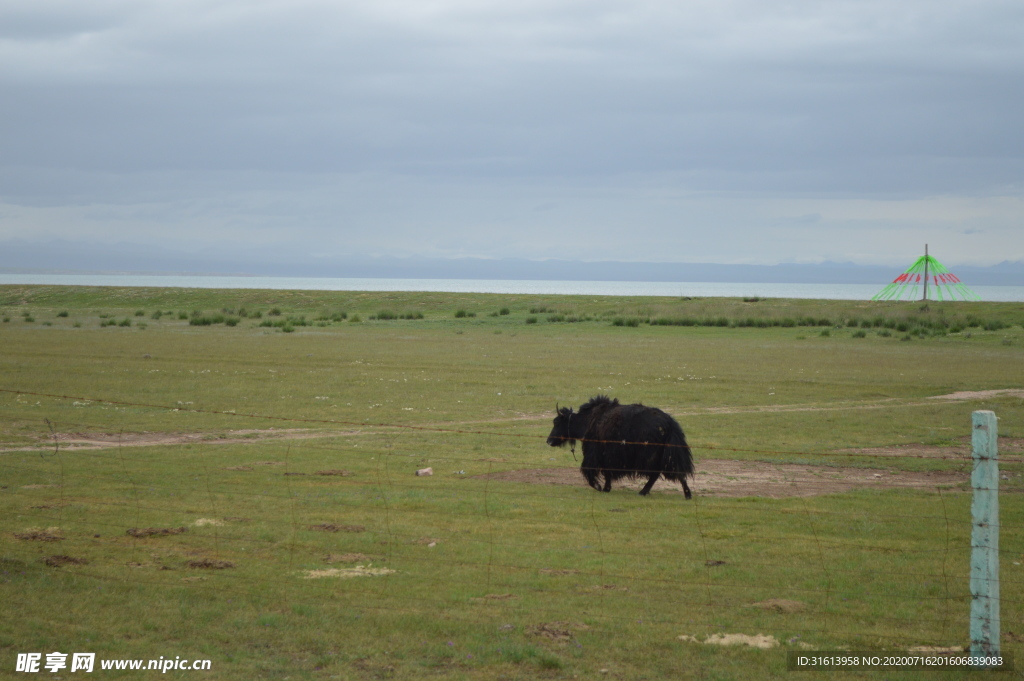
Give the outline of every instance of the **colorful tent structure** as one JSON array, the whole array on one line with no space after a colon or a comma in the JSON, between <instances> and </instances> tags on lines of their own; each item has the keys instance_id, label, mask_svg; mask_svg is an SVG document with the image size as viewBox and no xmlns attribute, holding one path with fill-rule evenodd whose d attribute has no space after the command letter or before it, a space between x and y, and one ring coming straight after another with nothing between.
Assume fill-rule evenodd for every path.
<instances>
[{"instance_id":1,"label":"colorful tent structure","mask_svg":"<svg viewBox=\"0 0 1024 681\"><path fill-rule=\"evenodd\" d=\"M980 297L964 285L961 281L936 259L930 256L926 245L924 255L917 259L914 264L872 298L872 300L951 300L980 301Z\"/></svg>"}]
</instances>

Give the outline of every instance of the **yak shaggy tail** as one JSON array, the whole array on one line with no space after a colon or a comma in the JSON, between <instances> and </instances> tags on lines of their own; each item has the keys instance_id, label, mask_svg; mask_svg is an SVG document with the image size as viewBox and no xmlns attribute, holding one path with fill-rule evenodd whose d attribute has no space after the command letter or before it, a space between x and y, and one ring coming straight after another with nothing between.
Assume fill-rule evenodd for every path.
<instances>
[{"instance_id":1,"label":"yak shaggy tail","mask_svg":"<svg viewBox=\"0 0 1024 681\"><path fill-rule=\"evenodd\" d=\"M663 477L682 483L686 477L693 478L695 474L692 453L681 427L670 417L666 416L670 424L664 455L666 465L663 470Z\"/></svg>"}]
</instances>

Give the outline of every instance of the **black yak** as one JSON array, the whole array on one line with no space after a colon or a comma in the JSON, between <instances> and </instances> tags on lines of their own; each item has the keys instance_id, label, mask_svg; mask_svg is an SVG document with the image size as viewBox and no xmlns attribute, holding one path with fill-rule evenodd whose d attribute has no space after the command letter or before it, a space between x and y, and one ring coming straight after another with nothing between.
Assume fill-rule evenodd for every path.
<instances>
[{"instance_id":1,"label":"black yak","mask_svg":"<svg viewBox=\"0 0 1024 681\"><path fill-rule=\"evenodd\" d=\"M557 408L552 430L546 442L551 446L561 446L581 440L583 455L581 472L591 487L599 491L610 492L612 480L648 478L640 494L647 495L659 477L680 482L687 500L693 496L685 478L694 476L692 454L680 425L662 410L640 404L621 405L618 400L599 395L582 405L576 413L570 407ZM600 474L604 477L603 487L599 481Z\"/></svg>"}]
</instances>

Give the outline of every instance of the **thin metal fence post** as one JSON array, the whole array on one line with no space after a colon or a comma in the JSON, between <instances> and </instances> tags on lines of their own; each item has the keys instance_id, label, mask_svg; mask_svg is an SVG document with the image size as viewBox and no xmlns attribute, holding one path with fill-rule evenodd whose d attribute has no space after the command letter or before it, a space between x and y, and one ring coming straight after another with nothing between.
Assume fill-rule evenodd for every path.
<instances>
[{"instance_id":1,"label":"thin metal fence post","mask_svg":"<svg viewBox=\"0 0 1024 681\"><path fill-rule=\"evenodd\" d=\"M972 427L973 469L971 478L973 490L972 509L972 544L970 579L971 601L970 633L972 658L996 657L1000 652L999 538L997 420L993 411L975 411L972 415Z\"/></svg>"}]
</instances>

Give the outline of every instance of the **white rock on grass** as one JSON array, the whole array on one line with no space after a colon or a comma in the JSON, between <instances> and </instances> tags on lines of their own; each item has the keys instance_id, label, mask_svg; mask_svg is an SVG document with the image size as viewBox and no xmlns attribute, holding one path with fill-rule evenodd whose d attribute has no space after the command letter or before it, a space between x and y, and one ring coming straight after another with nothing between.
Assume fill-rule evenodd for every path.
<instances>
[{"instance_id":1,"label":"white rock on grass","mask_svg":"<svg viewBox=\"0 0 1024 681\"><path fill-rule=\"evenodd\" d=\"M729 645L745 645L756 648L763 649L778 647L780 644L778 640L772 636L758 634L754 636L742 634L714 634L707 637L703 642L703 644L728 646ZM683 641L699 643L698 639L692 636L682 635L677 638Z\"/></svg>"}]
</instances>

